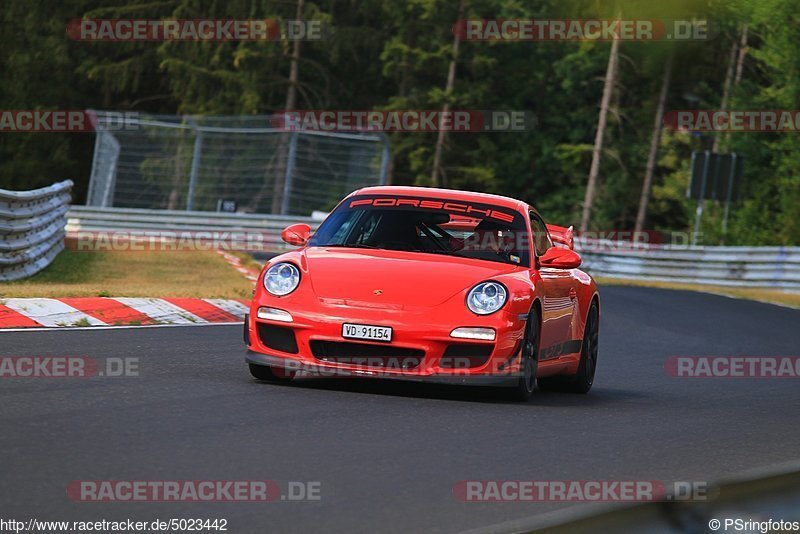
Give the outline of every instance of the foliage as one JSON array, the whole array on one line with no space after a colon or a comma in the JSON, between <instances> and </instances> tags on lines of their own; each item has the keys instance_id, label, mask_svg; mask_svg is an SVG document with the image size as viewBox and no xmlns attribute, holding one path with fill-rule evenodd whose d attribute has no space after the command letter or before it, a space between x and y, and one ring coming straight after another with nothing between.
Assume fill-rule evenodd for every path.
<instances>
[{"instance_id":1,"label":"foliage","mask_svg":"<svg viewBox=\"0 0 800 534\"><path fill-rule=\"evenodd\" d=\"M538 119L534 129L511 133L448 133L442 165L449 186L503 194L531 201L554 223L577 223L588 171L609 47L606 42L461 42L454 92L444 91L459 3L451 0L306 0L303 18L325 20L335 29L327 40L302 42L297 103L301 109L437 109L449 101L454 109L531 111ZM275 112L285 106L292 44L285 42L80 42L67 38L64 22L74 18L295 18L296 0L237 0L202 2L195 0L66 0L59 2L8 0L1 15L3 48L0 65L7 75L0 89L0 109L112 109L177 114L254 114ZM581 0L526 2L515 0L466 0L466 18L612 18L617 12L623 17L682 19L704 16L716 22L717 38L696 42L623 42L617 83L612 101L592 226L597 229L630 229L634 225L664 62L670 48L676 57L667 109L719 108L730 49L745 22L750 32L742 82L732 88L729 109L800 109L800 15L793 0L683 0L658 5L640 0L605 3ZM707 243L750 244L800 244L800 159L796 134L735 133L722 140L723 151L735 151L746 159L743 198L732 206L729 235L720 233L722 208L709 202L703 230ZM32 188L66 178L75 179L78 202L86 192L93 142L91 134L45 134L3 133L0 137L0 188ZM666 132L661 143L647 225L650 229L687 231L693 222L693 204L684 198L690 151L710 148L713 137ZM428 184L436 134L393 133L392 180L398 184Z\"/></svg>"}]
</instances>

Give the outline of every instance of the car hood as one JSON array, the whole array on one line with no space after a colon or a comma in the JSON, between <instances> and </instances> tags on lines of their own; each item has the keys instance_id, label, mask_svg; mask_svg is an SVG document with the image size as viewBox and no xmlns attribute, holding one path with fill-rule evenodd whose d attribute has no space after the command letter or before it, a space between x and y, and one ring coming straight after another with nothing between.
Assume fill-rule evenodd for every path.
<instances>
[{"instance_id":1,"label":"car hood","mask_svg":"<svg viewBox=\"0 0 800 534\"><path fill-rule=\"evenodd\" d=\"M313 290L319 298L339 300L352 305L432 307L442 303L459 293L484 280L518 270L517 266L496 262L441 255L400 251L356 249L325 247L312 247L305 250L308 274Z\"/></svg>"}]
</instances>

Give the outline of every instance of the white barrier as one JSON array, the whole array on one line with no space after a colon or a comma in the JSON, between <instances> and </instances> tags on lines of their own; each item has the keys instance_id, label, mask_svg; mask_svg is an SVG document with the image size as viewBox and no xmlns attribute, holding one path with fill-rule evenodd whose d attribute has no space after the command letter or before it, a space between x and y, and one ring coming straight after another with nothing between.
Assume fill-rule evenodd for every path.
<instances>
[{"instance_id":1,"label":"white barrier","mask_svg":"<svg viewBox=\"0 0 800 534\"><path fill-rule=\"evenodd\" d=\"M733 247L663 246L577 238L575 247L583 259L583 269L596 276L633 279L737 286L800 289L800 247ZM84 206L72 206L69 211L67 230L72 235L82 232L127 232L133 235L154 235L166 231L206 232L237 231L261 233L264 237L263 246L274 251L291 249L280 238L281 230L291 224L304 222L314 228L320 223L319 218L266 215L137 209L103 208Z\"/></svg>"},{"instance_id":2,"label":"white barrier","mask_svg":"<svg viewBox=\"0 0 800 534\"><path fill-rule=\"evenodd\" d=\"M593 275L614 278L750 287L763 287L800 289L800 247L784 247L682 246L668 245L664 246L577 239L575 247L584 261L582 268Z\"/></svg>"},{"instance_id":3,"label":"white barrier","mask_svg":"<svg viewBox=\"0 0 800 534\"><path fill-rule=\"evenodd\" d=\"M73 181L68 180L37 190L19 192L0 189L0 280L7 281L16 280L30 276L47 266L64 247L65 223L65 216L69 207L71 189L73 185Z\"/></svg>"},{"instance_id":4,"label":"white barrier","mask_svg":"<svg viewBox=\"0 0 800 534\"><path fill-rule=\"evenodd\" d=\"M319 225L320 220L304 217L252 214L233 214L193 211L114 208L102 208L90 206L72 206L67 215L67 234L71 237L94 233L123 234L131 236L163 236L164 232L182 232L191 233L214 232L243 232L257 234L261 239L257 242L264 250L279 251L287 250L291 248L282 241L280 234L285 227L297 223L305 223L314 228Z\"/></svg>"}]
</instances>

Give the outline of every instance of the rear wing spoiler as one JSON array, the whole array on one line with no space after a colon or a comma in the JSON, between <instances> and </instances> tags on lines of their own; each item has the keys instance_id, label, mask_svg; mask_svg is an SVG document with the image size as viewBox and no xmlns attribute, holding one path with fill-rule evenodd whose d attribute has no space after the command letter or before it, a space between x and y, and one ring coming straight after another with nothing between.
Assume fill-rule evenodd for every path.
<instances>
[{"instance_id":1,"label":"rear wing spoiler","mask_svg":"<svg viewBox=\"0 0 800 534\"><path fill-rule=\"evenodd\" d=\"M570 249L574 249L574 236L573 234L574 230L573 226L568 227L556 226L558 225L545 224L547 229L553 242Z\"/></svg>"}]
</instances>

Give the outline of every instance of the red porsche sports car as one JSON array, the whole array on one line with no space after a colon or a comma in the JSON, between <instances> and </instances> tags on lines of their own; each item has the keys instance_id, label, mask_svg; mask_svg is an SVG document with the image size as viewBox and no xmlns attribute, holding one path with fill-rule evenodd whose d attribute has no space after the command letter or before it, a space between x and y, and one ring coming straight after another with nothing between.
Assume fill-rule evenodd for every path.
<instances>
[{"instance_id":1,"label":"red porsche sports car","mask_svg":"<svg viewBox=\"0 0 800 534\"><path fill-rule=\"evenodd\" d=\"M578 268L582 260L573 249L572 229L545 224L535 209L521 201L495 195L430 188L388 186L363 188L347 196L312 234L309 225L295 224L282 231L283 241L301 248L273 258L261 272L244 329L250 373L259 380L289 381L299 372L315 374L388 377L462 383L513 386L508 390L517 400L528 400L535 387L587 393L593 385L598 351L599 295L593 279Z\"/></svg>"}]
</instances>

